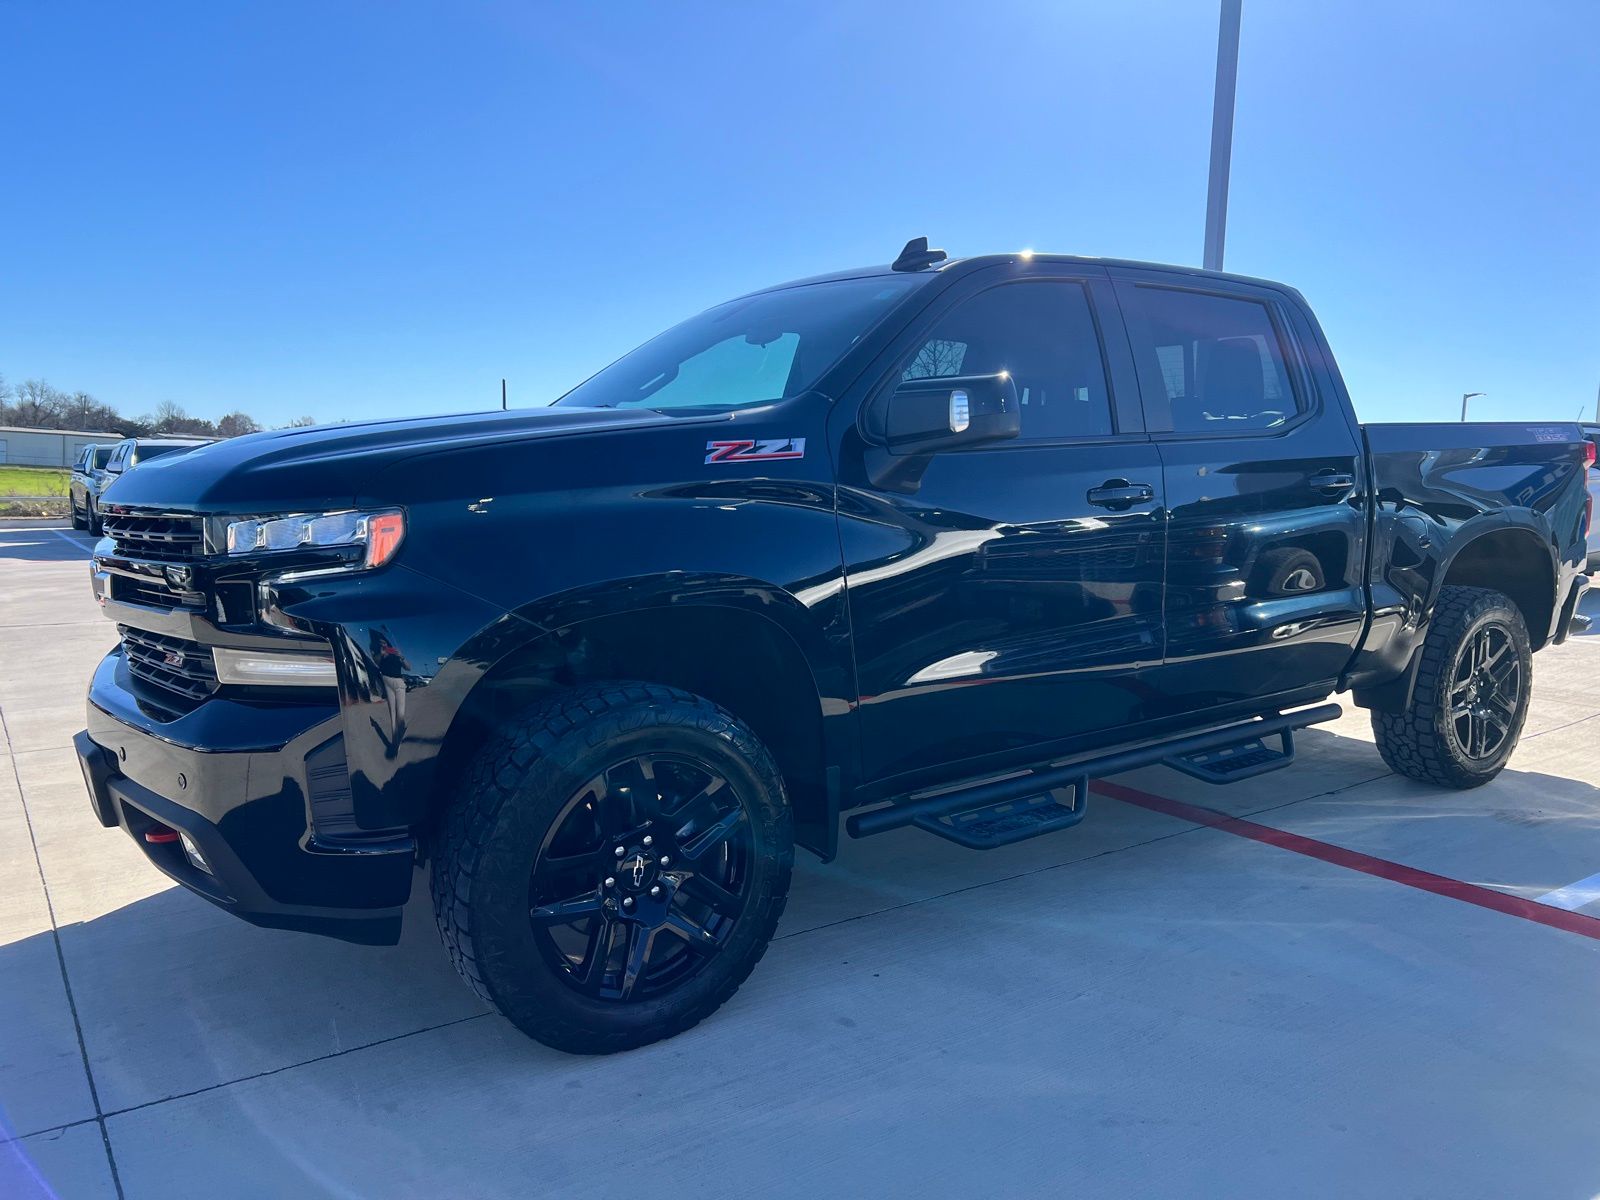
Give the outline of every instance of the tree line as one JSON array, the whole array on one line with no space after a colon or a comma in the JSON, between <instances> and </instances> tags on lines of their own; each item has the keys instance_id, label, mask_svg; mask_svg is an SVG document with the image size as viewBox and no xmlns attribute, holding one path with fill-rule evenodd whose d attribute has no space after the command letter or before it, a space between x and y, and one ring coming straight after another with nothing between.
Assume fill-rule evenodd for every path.
<instances>
[{"instance_id":1,"label":"tree line","mask_svg":"<svg viewBox=\"0 0 1600 1200\"><path fill-rule=\"evenodd\" d=\"M230 411L214 421L187 413L182 406L171 400L161 402L152 413L134 417L124 416L114 407L83 391L66 392L41 379L28 379L13 387L0 375L0 426L115 433L125 436L146 436L165 434L227 438L260 431L265 427L241 410ZM310 416L297 418L284 427L298 427L317 423Z\"/></svg>"}]
</instances>

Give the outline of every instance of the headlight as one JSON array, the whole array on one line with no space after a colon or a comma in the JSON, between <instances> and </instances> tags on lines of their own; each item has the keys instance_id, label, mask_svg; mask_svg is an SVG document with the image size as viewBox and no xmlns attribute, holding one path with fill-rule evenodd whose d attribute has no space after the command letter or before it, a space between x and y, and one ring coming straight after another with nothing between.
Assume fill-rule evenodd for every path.
<instances>
[{"instance_id":1,"label":"headlight","mask_svg":"<svg viewBox=\"0 0 1600 1200\"><path fill-rule=\"evenodd\" d=\"M404 514L398 511L352 512L315 515L302 515L230 522L227 529L226 546L228 555L239 555L314 547L365 546L364 567L378 567L391 559L403 541L405 530Z\"/></svg>"},{"instance_id":2,"label":"headlight","mask_svg":"<svg viewBox=\"0 0 1600 1200\"><path fill-rule=\"evenodd\" d=\"M253 651L224 647L212 647L212 653L219 682L225 684L294 686L333 686L337 684L337 675L331 654Z\"/></svg>"}]
</instances>

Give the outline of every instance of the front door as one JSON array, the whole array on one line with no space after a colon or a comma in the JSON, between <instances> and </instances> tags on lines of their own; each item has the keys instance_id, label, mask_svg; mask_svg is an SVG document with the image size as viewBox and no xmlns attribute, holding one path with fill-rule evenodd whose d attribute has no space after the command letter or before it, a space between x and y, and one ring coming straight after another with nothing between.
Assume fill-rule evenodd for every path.
<instances>
[{"instance_id":1,"label":"front door","mask_svg":"<svg viewBox=\"0 0 1600 1200\"><path fill-rule=\"evenodd\" d=\"M840 526L859 686L863 775L866 782L945 771L956 761L985 764L1038 759L1045 748L1145 719L1149 700L1138 675L1162 660L1161 593L1164 540L1160 458L1142 428L1133 369L1108 277L1103 270L1020 263L980 273L953 288L889 352L855 404L842 404L838 464ZM886 451L867 445L855 424L857 414L906 378L996 374L1010 372L1021 404L1022 436L1014 441L893 461Z\"/></svg>"}]
</instances>

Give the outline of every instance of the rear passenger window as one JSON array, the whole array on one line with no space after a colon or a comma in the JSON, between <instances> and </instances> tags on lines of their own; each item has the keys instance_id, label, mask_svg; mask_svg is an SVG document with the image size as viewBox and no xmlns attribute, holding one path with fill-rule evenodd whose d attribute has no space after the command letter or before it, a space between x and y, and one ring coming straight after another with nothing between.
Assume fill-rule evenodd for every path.
<instances>
[{"instance_id":1,"label":"rear passenger window","mask_svg":"<svg viewBox=\"0 0 1600 1200\"><path fill-rule=\"evenodd\" d=\"M902 370L902 380L1009 372L1014 377L1021 406L1021 439L1046 440L1107 436L1114 432L1106 370L1087 293L1080 284L1063 281L1035 280L997 286L965 300L939 319L930 335Z\"/></svg>"},{"instance_id":2,"label":"rear passenger window","mask_svg":"<svg viewBox=\"0 0 1600 1200\"><path fill-rule=\"evenodd\" d=\"M1134 290L1147 330L1176 433L1222 433L1273 429L1287 422L1306 407L1290 382L1283 346L1266 304L1253 300L1139 285Z\"/></svg>"}]
</instances>

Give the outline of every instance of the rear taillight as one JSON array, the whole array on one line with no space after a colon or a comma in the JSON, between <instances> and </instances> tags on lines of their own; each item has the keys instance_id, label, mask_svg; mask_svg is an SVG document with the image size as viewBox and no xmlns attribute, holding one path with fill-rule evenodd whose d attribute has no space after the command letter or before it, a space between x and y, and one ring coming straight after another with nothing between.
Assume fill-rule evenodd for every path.
<instances>
[{"instance_id":1,"label":"rear taillight","mask_svg":"<svg viewBox=\"0 0 1600 1200\"><path fill-rule=\"evenodd\" d=\"M1585 439L1583 443L1584 449L1584 461L1586 469L1595 467L1597 459L1597 447L1595 441Z\"/></svg>"}]
</instances>

